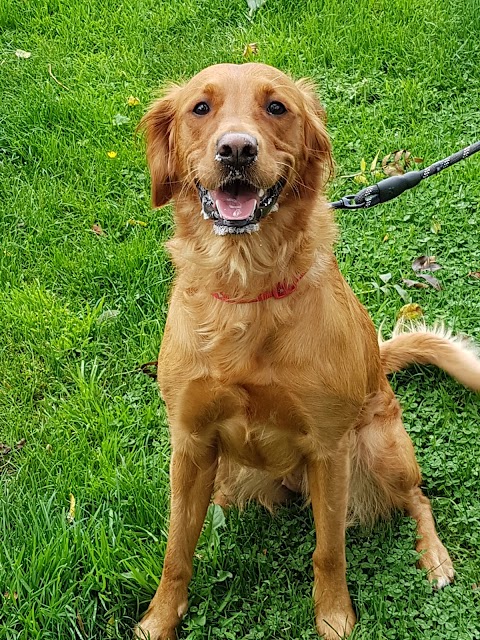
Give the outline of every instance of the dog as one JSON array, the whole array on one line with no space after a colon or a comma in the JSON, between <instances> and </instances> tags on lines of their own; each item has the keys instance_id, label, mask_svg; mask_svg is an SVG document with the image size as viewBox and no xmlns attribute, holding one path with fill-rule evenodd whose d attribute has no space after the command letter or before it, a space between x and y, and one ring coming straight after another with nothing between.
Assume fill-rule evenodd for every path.
<instances>
[{"instance_id":1,"label":"dog","mask_svg":"<svg viewBox=\"0 0 480 640\"><path fill-rule=\"evenodd\" d=\"M160 585L135 633L137 639L170 640L187 609L187 589L192 573L192 558L211 497L223 507L256 499L269 508L287 499L293 490L304 493L312 505L317 543L313 554L315 619L318 633L328 640L350 635L356 620L346 582L345 531L348 521L371 522L397 508L417 521L419 564L439 589L455 578L451 559L436 533L430 504L420 487L421 478L412 443L402 424L401 410L385 375L414 363L434 363L474 390L480 390L480 362L471 345L440 329L412 328L380 343L371 320L340 273L332 249L337 233L333 214L324 197L324 188L333 168L331 144L325 126L325 115L310 81L296 81L272 67L258 63L214 65L202 71L183 86L171 86L165 96L154 103L139 125L145 130L154 208L175 201L175 234L167 245L177 270L158 365L158 383L167 408L171 435L171 514L166 552Z\"/></svg>"}]
</instances>

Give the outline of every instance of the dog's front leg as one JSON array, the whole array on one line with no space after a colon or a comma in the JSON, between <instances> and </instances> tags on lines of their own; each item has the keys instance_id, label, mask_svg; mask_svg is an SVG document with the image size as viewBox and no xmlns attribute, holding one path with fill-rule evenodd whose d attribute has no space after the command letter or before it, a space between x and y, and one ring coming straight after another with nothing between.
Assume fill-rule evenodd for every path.
<instances>
[{"instance_id":1,"label":"dog's front leg","mask_svg":"<svg viewBox=\"0 0 480 640\"><path fill-rule=\"evenodd\" d=\"M187 610L187 589L192 573L192 558L205 517L212 491L217 465L217 455L215 446L204 446L201 453L195 455L173 449L170 471L171 491L171 508L169 529L166 552L161 580L158 588L144 617L135 630L135 637L147 640L172 640L176 637L175 629Z\"/></svg>"},{"instance_id":2,"label":"dog's front leg","mask_svg":"<svg viewBox=\"0 0 480 640\"><path fill-rule=\"evenodd\" d=\"M314 593L316 624L319 634L328 640L338 640L351 632L356 621L346 582L345 533L349 475L349 455L348 438L344 437L338 448L327 457L308 462L308 479L316 532L316 547L313 555L314 575Z\"/></svg>"}]
</instances>

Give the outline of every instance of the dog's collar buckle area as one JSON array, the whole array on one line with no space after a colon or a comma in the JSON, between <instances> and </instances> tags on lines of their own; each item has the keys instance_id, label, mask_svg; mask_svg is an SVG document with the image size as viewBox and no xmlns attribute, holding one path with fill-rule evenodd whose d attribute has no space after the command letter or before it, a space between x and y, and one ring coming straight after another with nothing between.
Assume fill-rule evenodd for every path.
<instances>
[{"instance_id":1,"label":"dog's collar buckle area","mask_svg":"<svg viewBox=\"0 0 480 640\"><path fill-rule=\"evenodd\" d=\"M242 304L246 304L263 301L271 298L278 299L282 299L289 296L291 294L296 290L299 282L307 272L302 273L297 275L291 283L284 282L280 282L275 285L274 289L262 293L257 297L253 299L242 299L238 300L230 297L225 293L219 292L212 293L213 297L223 302Z\"/></svg>"}]
</instances>

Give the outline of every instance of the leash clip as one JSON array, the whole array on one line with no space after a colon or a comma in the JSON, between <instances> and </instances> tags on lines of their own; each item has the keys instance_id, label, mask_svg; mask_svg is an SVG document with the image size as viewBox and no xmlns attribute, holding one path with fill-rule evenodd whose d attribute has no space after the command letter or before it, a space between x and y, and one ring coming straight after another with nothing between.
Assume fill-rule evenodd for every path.
<instances>
[{"instance_id":1,"label":"leash clip","mask_svg":"<svg viewBox=\"0 0 480 640\"><path fill-rule=\"evenodd\" d=\"M347 195L341 198L341 201L343 204L342 208L347 209L356 209L363 208L366 206L365 202L361 202L359 203L355 201L355 199L356 195L354 194L352 195Z\"/></svg>"}]
</instances>

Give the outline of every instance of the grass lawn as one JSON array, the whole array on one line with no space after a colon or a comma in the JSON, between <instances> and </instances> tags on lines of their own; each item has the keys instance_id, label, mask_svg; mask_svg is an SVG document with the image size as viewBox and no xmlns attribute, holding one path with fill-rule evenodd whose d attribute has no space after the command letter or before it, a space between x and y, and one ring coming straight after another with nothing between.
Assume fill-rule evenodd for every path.
<instances>
[{"instance_id":1,"label":"grass lawn","mask_svg":"<svg viewBox=\"0 0 480 640\"><path fill-rule=\"evenodd\" d=\"M133 131L157 88L163 81L185 79L208 64L224 61L241 62L245 44L258 42L258 60L316 80L328 114L338 171L329 193L333 200L362 186L346 176L359 172L363 157L368 170L375 155L406 148L429 164L480 138L480 2L476 0L268 0L251 19L244 0L30 0L4 0L0 7L0 417L0 515L0 640L125 639L152 596L161 570L168 520L168 429L154 381L138 372L138 365L156 358L165 319L172 269L161 243L173 231L170 210L151 211L143 142ZM456 564L457 583L436 594L416 565L413 522L401 515L368 531L353 528L347 535L348 581L359 619L353 640L480 639L480 400L437 371L414 369L395 378L440 533ZM410 263L421 254L435 255L443 269L436 274L444 289L408 289L407 300L420 304L429 323L437 317L480 341L480 280L467 275L480 270L480 157L474 157L431 179L394 202L372 210L338 213L342 233L337 249L341 269L376 322L388 333L404 301L393 287L414 276ZM224 525L213 511L197 550L189 610L180 637L192 639L315 639L311 597L314 538L311 512L298 506L280 510L274 519L253 504L242 514L229 512ZM75 513L69 519L70 493L76 498ZM384 291L380 275L392 274ZM32 53L29 58L17 57L16 49Z\"/></svg>"}]
</instances>

